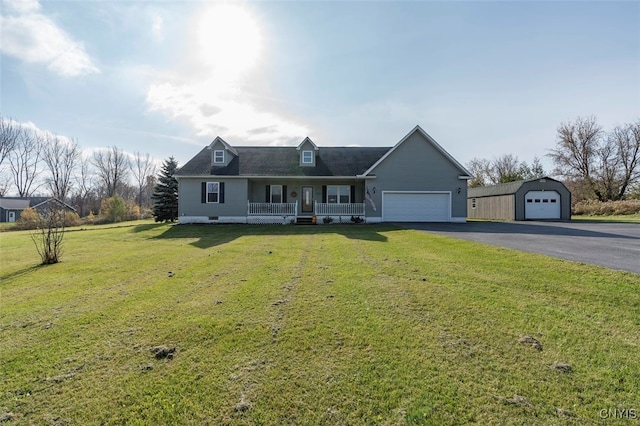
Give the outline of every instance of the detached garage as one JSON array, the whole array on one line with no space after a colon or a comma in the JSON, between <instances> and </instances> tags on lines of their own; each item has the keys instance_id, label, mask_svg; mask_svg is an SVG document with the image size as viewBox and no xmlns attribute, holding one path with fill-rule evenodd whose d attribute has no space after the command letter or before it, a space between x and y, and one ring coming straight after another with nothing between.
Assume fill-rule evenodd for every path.
<instances>
[{"instance_id":1,"label":"detached garage","mask_svg":"<svg viewBox=\"0 0 640 426\"><path fill-rule=\"evenodd\" d=\"M571 193L563 183L551 178L545 177L529 180L525 180L490 186L473 188L468 188L468 217L474 219L513 220L571 220Z\"/></svg>"}]
</instances>

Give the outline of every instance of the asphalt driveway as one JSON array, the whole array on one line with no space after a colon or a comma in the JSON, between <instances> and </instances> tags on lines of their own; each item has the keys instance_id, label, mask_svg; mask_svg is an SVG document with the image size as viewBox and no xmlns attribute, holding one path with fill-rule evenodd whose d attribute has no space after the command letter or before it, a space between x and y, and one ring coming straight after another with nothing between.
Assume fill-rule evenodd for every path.
<instances>
[{"instance_id":1,"label":"asphalt driveway","mask_svg":"<svg viewBox=\"0 0 640 426\"><path fill-rule=\"evenodd\" d=\"M528 222L488 222L448 223L405 223L397 225L405 227L472 241L480 242L513 249L544 254L564 259L598 265L613 269L628 271L640 274L640 224L634 223L563 222Z\"/></svg>"}]
</instances>

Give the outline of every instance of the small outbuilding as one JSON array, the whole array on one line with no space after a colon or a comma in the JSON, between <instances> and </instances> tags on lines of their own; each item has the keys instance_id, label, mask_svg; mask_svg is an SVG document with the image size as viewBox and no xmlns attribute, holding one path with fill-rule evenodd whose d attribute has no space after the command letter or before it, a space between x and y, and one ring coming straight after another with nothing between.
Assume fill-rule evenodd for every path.
<instances>
[{"instance_id":1,"label":"small outbuilding","mask_svg":"<svg viewBox=\"0 0 640 426\"><path fill-rule=\"evenodd\" d=\"M31 208L37 211L43 211L49 204L54 203L65 208L66 209L71 212L76 212L76 209L69 205L55 198L49 197L0 197L0 222L15 222L19 220L23 209Z\"/></svg>"},{"instance_id":2,"label":"small outbuilding","mask_svg":"<svg viewBox=\"0 0 640 426\"><path fill-rule=\"evenodd\" d=\"M489 186L469 188L467 198L469 219L509 220L571 220L571 193L562 182L548 177L530 179Z\"/></svg>"}]
</instances>

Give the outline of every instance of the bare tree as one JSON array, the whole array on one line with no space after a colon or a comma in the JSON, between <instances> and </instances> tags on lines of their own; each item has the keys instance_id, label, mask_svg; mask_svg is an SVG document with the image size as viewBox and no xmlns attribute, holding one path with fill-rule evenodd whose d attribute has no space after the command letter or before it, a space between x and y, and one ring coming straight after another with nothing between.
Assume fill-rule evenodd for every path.
<instances>
[{"instance_id":1,"label":"bare tree","mask_svg":"<svg viewBox=\"0 0 640 426\"><path fill-rule=\"evenodd\" d=\"M19 137L22 129L15 120L3 118L0 114L0 165L16 147L18 144Z\"/></svg>"},{"instance_id":2,"label":"bare tree","mask_svg":"<svg viewBox=\"0 0 640 426\"><path fill-rule=\"evenodd\" d=\"M587 192L593 194L599 201L619 200L624 198L630 187L640 179L640 122L618 126L608 133L604 132L593 117L579 118L573 123L563 123L559 126L556 149L549 154L556 166L556 173L571 181L578 187L585 188Z\"/></svg>"},{"instance_id":3,"label":"bare tree","mask_svg":"<svg viewBox=\"0 0 640 426\"><path fill-rule=\"evenodd\" d=\"M535 157L530 167L525 161L520 162L517 156L510 154L505 154L490 160L483 158L474 158L468 163L467 167L474 177L469 183L470 187L482 186L510 182L519 180L532 179L545 176L545 172L539 158Z\"/></svg>"},{"instance_id":4,"label":"bare tree","mask_svg":"<svg viewBox=\"0 0 640 426\"><path fill-rule=\"evenodd\" d=\"M42 141L42 136L33 130L24 127L20 127L18 133L17 142L15 147L8 156L14 183L20 197L29 197L35 189L33 186L36 178L40 172L40 160Z\"/></svg>"},{"instance_id":5,"label":"bare tree","mask_svg":"<svg viewBox=\"0 0 640 426\"><path fill-rule=\"evenodd\" d=\"M62 244L65 232L66 206L56 200L52 200L43 207L38 213L38 218L37 227L31 235L32 239L41 258L43 265L54 264L59 262L62 252Z\"/></svg>"},{"instance_id":6,"label":"bare tree","mask_svg":"<svg viewBox=\"0 0 640 426\"><path fill-rule=\"evenodd\" d=\"M80 150L75 140L71 140L66 142L56 135L48 135L45 139L45 143L42 150L42 156L49 173L47 180L47 184L53 196L61 201L65 201L69 193L72 183L71 177L80 156Z\"/></svg>"},{"instance_id":7,"label":"bare tree","mask_svg":"<svg viewBox=\"0 0 640 426\"><path fill-rule=\"evenodd\" d=\"M626 193L629 187L640 180L640 119L634 123L628 124L624 126L618 126L612 130L608 138L614 146L619 168L618 174L619 179L617 199L622 198Z\"/></svg>"},{"instance_id":8,"label":"bare tree","mask_svg":"<svg viewBox=\"0 0 640 426\"><path fill-rule=\"evenodd\" d=\"M6 196L8 192L11 185L11 177L9 174L5 174L1 169L0 171L0 197L2 197Z\"/></svg>"},{"instance_id":9,"label":"bare tree","mask_svg":"<svg viewBox=\"0 0 640 426\"><path fill-rule=\"evenodd\" d=\"M485 158L474 158L467 163L467 169L471 172L474 177L473 179L469 181L469 186L474 187L485 186L493 183L492 180L492 168L491 161Z\"/></svg>"},{"instance_id":10,"label":"bare tree","mask_svg":"<svg viewBox=\"0 0 640 426\"><path fill-rule=\"evenodd\" d=\"M593 176L599 148L603 133L602 127L598 125L595 117L591 116L586 118L578 117L575 122L561 123L557 130L557 142L556 149L552 150L548 155L554 162L556 166L556 174L572 179L579 178L584 181L586 185L596 192L595 182Z\"/></svg>"},{"instance_id":11,"label":"bare tree","mask_svg":"<svg viewBox=\"0 0 640 426\"><path fill-rule=\"evenodd\" d=\"M494 183L505 183L525 179L522 175L522 168L520 163L518 157L511 154L503 154L492 162L493 165L492 170L492 179Z\"/></svg>"},{"instance_id":12,"label":"bare tree","mask_svg":"<svg viewBox=\"0 0 640 426\"><path fill-rule=\"evenodd\" d=\"M148 184L148 177L156 175L157 169L155 163L148 153L143 156L140 152L135 152L133 161L131 163L131 171L135 180L138 192L137 196L138 205L142 210L143 206L143 195Z\"/></svg>"},{"instance_id":13,"label":"bare tree","mask_svg":"<svg viewBox=\"0 0 640 426\"><path fill-rule=\"evenodd\" d=\"M85 217L85 206L90 195L93 190L93 182L90 173L90 164L89 160L81 156L79 158L79 166L78 173L75 177L75 185L74 198L80 217Z\"/></svg>"},{"instance_id":14,"label":"bare tree","mask_svg":"<svg viewBox=\"0 0 640 426\"><path fill-rule=\"evenodd\" d=\"M129 161L123 151L114 146L104 150L95 152L93 156L93 164L96 168L97 176L103 185L107 198L116 195L126 181L129 167Z\"/></svg>"}]
</instances>

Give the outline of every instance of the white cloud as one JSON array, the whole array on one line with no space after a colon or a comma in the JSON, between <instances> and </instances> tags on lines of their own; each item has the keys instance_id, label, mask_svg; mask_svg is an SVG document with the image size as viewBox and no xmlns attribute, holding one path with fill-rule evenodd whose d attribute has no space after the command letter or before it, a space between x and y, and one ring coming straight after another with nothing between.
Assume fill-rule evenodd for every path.
<instances>
[{"instance_id":1,"label":"white cloud","mask_svg":"<svg viewBox=\"0 0 640 426\"><path fill-rule=\"evenodd\" d=\"M18 58L24 62L46 64L47 68L56 73L65 76L74 76L100 72L86 51L83 44L74 40L51 19L42 13L40 4L33 0L4 0L2 4L4 13L0 18L0 28L2 39L0 46L0 51L4 54Z\"/></svg>"},{"instance_id":2,"label":"white cloud","mask_svg":"<svg viewBox=\"0 0 640 426\"><path fill-rule=\"evenodd\" d=\"M261 145L289 145L299 140L308 134L308 129L304 126L291 121L272 112L262 111L244 99L241 93L223 93L217 89L212 81L177 84L167 82L151 85L148 92L147 101L152 110L160 111L176 119L186 119L194 128L199 136L207 136L212 139L216 136L227 138L231 144L238 142Z\"/></svg>"},{"instance_id":3,"label":"white cloud","mask_svg":"<svg viewBox=\"0 0 640 426\"><path fill-rule=\"evenodd\" d=\"M151 111L159 111L174 119L186 120L195 130L198 135L210 138L221 136L233 144L272 145L289 145L299 143L309 132L308 128L272 110L265 110L257 104L254 97L249 96L243 83L250 82L251 73L257 69L261 50L262 37L260 27L248 9L238 9L234 6L216 4L210 9L203 9L195 19L194 40L189 40L190 44L198 46L194 51L193 63L197 64L186 73L182 71L179 75L160 71L163 75L150 85L147 94L147 103Z\"/></svg>"},{"instance_id":4,"label":"white cloud","mask_svg":"<svg viewBox=\"0 0 640 426\"><path fill-rule=\"evenodd\" d=\"M164 21L163 17L159 15L155 15L153 18L152 31L152 33L156 40L161 41L164 39L163 28Z\"/></svg>"}]
</instances>

